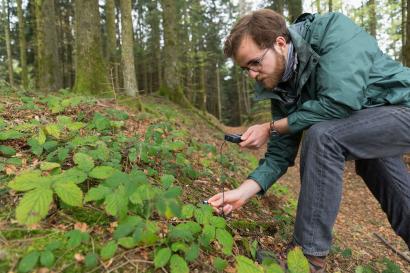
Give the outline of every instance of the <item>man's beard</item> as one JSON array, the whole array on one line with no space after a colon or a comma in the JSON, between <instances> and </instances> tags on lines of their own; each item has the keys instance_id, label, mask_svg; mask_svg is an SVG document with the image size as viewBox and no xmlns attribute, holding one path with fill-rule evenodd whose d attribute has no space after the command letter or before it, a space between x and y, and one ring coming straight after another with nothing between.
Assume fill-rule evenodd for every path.
<instances>
[{"instance_id":1,"label":"man's beard","mask_svg":"<svg viewBox=\"0 0 410 273\"><path fill-rule=\"evenodd\" d=\"M271 89L276 88L283 76L285 69L285 57L279 53L274 49L274 52L277 62L273 72L267 76L262 75L261 79L257 78L256 80L262 84L265 88Z\"/></svg>"}]
</instances>

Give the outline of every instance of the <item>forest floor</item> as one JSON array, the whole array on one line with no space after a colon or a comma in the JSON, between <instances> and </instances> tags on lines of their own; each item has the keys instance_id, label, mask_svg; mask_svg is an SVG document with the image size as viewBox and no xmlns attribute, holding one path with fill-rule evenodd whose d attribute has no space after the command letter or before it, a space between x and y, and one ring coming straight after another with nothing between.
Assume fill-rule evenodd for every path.
<instances>
[{"instance_id":1,"label":"forest floor","mask_svg":"<svg viewBox=\"0 0 410 273\"><path fill-rule=\"evenodd\" d=\"M346 163L344 174L344 188L341 206L334 228L334 243L333 250L328 261L328 268L329 272L355 272L355 268L359 265L368 264L375 268L379 268L376 264L386 258L399 265L403 272L410 272L410 264L402 258L394 251L383 243L380 237L385 239L396 250L410 258L410 252L402 239L394 233L386 217L379 204L368 189L363 181L355 172L355 168L353 160ZM299 154L295 162L295 166L289 168L287 172L277 183L286 186L290 191L290 197L297 200L300 189L299 160ZM241 133L245 131L247 127L225 127L225 131L231 133ZM249 151L259 158L263 157L267 146L255 151ZM406 155L404 159L410 172L410 156Z\"/></svg>"},{"instance_id":2,"label":"forest floor","mask_svg":"<svg viewBox=\"0 0 410 273\"><path fill-rule=\"evenodd\" d=\"M171 135L186 142L185 146L177 148L180 159L168 161L160 157L150 156L152 163L144 163L140 158L135 162L127 162L129 147L122 151L122 163L127 169L130 164L146 173L153 185L157 186L160 174L173 173L176 179L175 184L182 188L181 200L186 204L198 204L224 189L235 188L257 164L257 159L263 156L265 150L251 151L240 150L237 145L227 144L223 147L223 157L219 152L223 139L223 132L235 133L244 132L244 127L225 127L209 115L184 109L162 98L154 97L143 97L146 112L141 112L111 99L100 99L91 104L60 108L61 101L56 98L41 102L27 97L21 99L0 97L0 117L5 125L20 124L26 133L34 128L31 124L55 122L58 115L70 116L74 121L81 117L83 122L94 123L90 120L95 113L101 113L107 117L113 114L112 110L127 112L129 116L119 130L100 138L100 142L108 138L117 141L125 141L135 135L148 137L147 132L159 124L165 124L172 127L168 133L160 136L166 141ZM34 156L26 138L7 140L1 144L11 146L18 152L12 157L20 160L15 166L6 162L15 162L7 159L0 176L0 272L16 272L22 257L34 249L41 251L53 240L67 241L67 232L74 229L86 231L92 239L92 245L84 243L79 248L55 250L56 260L49 270L42 267L40 272L88 272L84 267L84 257L88 252L97 253L111 240L118 224L116 217L106 215L100 203L85 202L82 208L69 208L57 202L51 206L51 211L40 223L28 228L16 222L14 212L21 195L9 189L7 183L26 169L38 167L45 156ZM328 272L397 272L385 258L400 266L402 272L410 272L410 265L387 248L373 233L382 236L397 249L410 256L402 240L393 233L382 211L361 180L354 173L354 166L348 162L345 173L345 185L341 209L334 230L335 238L328 265ZM262 197L254 198L241 209L234 212L226 219L226 225L234 240L232 252L234 256L221 254L221 245L216 241L212 242L212 248L201 248L198 259L188 264L191 272L217 272L214 262L220 256L228 262L224 272L236 272L235 255L243 255L251 258L257 242L262 248L278 251L291 239L299 187L298 161L294 166ZM155 250L152 245L142 246L134 249L119 248L115 256L107 261L100 261L91 272L162 272L152 268ZM158 224L161 234L166 235L177 222L154 214L150 220ZM71 158L75 151L71 151L67 159L62 160L61 167L65 171L74 165ZM82 190L89 190L97 181L91 179L91 184L83 185ZM223 174L227 178L224 188L221 182ZM57 138L62 146L65 140ZM390 265L390 271L384 271Z\"/></svg>"}]
</instances>

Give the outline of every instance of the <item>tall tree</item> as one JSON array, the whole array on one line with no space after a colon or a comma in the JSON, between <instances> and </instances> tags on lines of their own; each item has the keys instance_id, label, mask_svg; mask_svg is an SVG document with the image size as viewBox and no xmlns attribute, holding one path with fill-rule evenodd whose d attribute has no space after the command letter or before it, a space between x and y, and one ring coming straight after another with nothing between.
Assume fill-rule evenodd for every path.
<instances>
[{"instance_id":1,"label":"tall tree","mask_svg":"<svg viewBox=\"0 0 410 273\"><path fill-rule=\"evenodd\" d=\"M407 0L407 10L406 29L406 41L404 57L404 64L408 66L410 65L410 38L409 40L410 34L410 22L409 18L410 10L410 0Z\"/></svg>"},{"instance_id":2,"label":"tall tree","mask_svg":"<svg viewBox=\"0 0 410 273\"><path fill-rule=\"evenodd\" d=\"M370 34L375 37L376 37L377 18L376 17L376 4L375 0L369 0L367 3L369 10L369 26Z\"/></svg>"},{"instance_id":3,"label":"tall tree","mask_svg":"<svg viewBox=\"0 0 410 273\"><path fill-rule=\"evenodd\" d=\"M291 0L287 2L289 14L289 21L293 23L302 12L302 1L300 0Z\"/></svg>"},{"instance_id":4,"label":"tall tree","mask_svg":"<svg viewBox=\"0 0 410 273\"><path fill-rule=\"evenodd\" d=\"M151 92L154 90L158 90L162 83L162 72L161 51L160 42L161 38L160 21L160 13L158 10L158 0L150 0L148 4L148 9L147 22L149 26L150 30L147 43L149 52L148 52L151 58L151 66L144 66L150 69L150 82L148 90Z\"/></svg>"},{"instance_id":5,"label":"tall tree","mask_svg":"<svg viewBox=\"0 0 410 273\"><path fill-rule=\"evenodd\" d=\"M135 96L138 91L138 88L136 80L134 60L134 54L133 50L134 46L133 37L133 28L131 14L131 0L120 0L121 18L121 27L122 33L121 37L123 73L124 83L124 87L125 91L128 96Z\"/></svg>"},{"instance_id":6,"label":"tall tree","mask_svg":"<svg viewBox=\"0 0 410 273\"><path fill-rule=\"evenodd\" d=\"M115 23L116 13L115 0L107 0L105 7L106 24L107 40L107 58L109 63L108 65L109 73L111 80L114 84L114 89L119 90L118 73L118 65L117 50L116 27Z\"/></svg>"},{"instance_id":7,"label":"tall tree","mask_svg":"<svg viewBox=\"0 0 410 273\"><path fill-rule=\"evenodd\" d=\"M54 0L35 0L36 24L36 44L37 48L36 55L37 67L36 80L37 86L40 90L51 91L55 91L63 87L63 81L58 49L58 38L57 33Z\"/></svg>"},{"instance_id":8,"label":"tall tree","mask_svg":"<svg viewBox=\"0 0 410 273\"><path fill-rule=\"evenodd\" d=\"M21 79L23 87L26 88L28 87L28 78L27 61L26 46L26 42L24 16L22 6L22 2L21 0L17 0L17 11L19 27L19 43L20 61L20 65L22 70L21 73Z\"/></svg>"},{"instance_id":9,"label":"tall tree","mask_svg":"<svg viewBox=\"0 0 410 273\"><path fill-rule=\"evenodd\" d=\"M333 10L333 0L329 0L328 3L328 12L332 12Z\"/></svg>"},{"instance_id":10,"label":"tall tree","mask_svg":"<svg viewBox=\"0 0 410 273\"><path fill-rule=\"evenodd\" d=\"M164 60L163 64L164 70L163 85L161 88L161 93L169 97L171 100L188 107L191 107L191 103L187 100L183 92L182 87L180 84L178 70L178 58L177 35L176 29L177 25L175 14L177 14L176 7L174 1L170 0L161 0L163 24L164 39L163 60Z\"/></svg>"},{"instance_id":11,"label":"tall tree","mask_svg":"<svg viewBox=\"0 0 410 273\"><path fill-rule=\"evenodd\" d=\"M107 75L107 67L103 57L101 40L100 17L98 4L98 0L75 0L75 30L76 35L75 39L76 57L76 74L74 87L74 91L78 93L94 94L103 93L111 90Z\"/></svg>"},{"instance_id":12,"label":"tall tree","mask_svg":"<svg viewBox=\"0 0 410 273\"><path fill-rule=\"evenodd\" d=\"M10 32L9 7L9 2L4 0L2 0L3 12L3 23L5 35L6 50L7 54L8 73L9 81L10 85L14 85L14 76L13 72L11 46L10 36Z\"/></svg>"}]
</instances>

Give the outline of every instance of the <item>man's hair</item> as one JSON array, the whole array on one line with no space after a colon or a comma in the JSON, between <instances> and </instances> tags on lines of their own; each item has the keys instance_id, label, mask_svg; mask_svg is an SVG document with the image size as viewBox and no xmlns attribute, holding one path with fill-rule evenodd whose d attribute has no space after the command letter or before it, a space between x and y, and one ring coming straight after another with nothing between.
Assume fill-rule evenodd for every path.
<instances>
[{"instance_id":1,"label":"man's hair","mask_svg":"<svg viewBox=\"0 0 410 273\"><path fill-rule=\"evenodd\" d=\"M224 55L229 58L234 57L242 40L245 36L249 35L260 48L267 48L272 46L278 36L283 36L288 44L290 37L289 32L287 28L285 18L281 15L270 9L259 9L243 16L234 25L224 43Z\"/></svg>"}]
</instances>

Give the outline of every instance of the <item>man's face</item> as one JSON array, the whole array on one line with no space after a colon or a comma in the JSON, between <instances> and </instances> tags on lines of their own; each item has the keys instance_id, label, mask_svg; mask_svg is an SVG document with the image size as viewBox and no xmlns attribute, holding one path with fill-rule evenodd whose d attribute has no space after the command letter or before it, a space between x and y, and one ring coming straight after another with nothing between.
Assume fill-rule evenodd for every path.
<instances>
[{"instance_id":1,"label":"man's face","mask_svg":"<svg viewBox=\"0 0 410 273\"><path fill-rule=\"evenodd\" d=\"M238 49L235 55L235 61L239 66L248 71L248 75L262 84L266 88L271 89L277 86L283 75L285 68L285 52L287 55L287 46L283 37L278 37L276 44L270 48L264 49L259 48L250 36L245 36L242 40Z\"/></svg>"}]
</instances>

